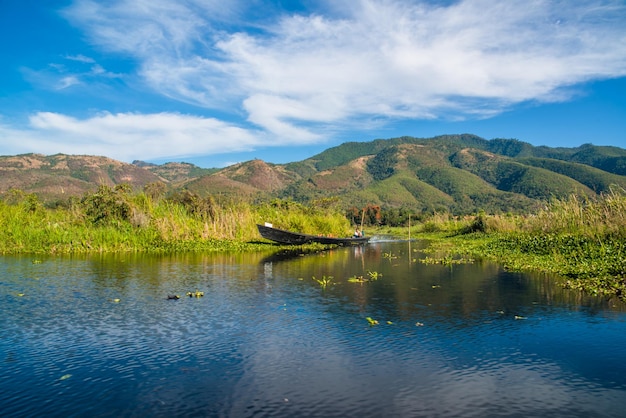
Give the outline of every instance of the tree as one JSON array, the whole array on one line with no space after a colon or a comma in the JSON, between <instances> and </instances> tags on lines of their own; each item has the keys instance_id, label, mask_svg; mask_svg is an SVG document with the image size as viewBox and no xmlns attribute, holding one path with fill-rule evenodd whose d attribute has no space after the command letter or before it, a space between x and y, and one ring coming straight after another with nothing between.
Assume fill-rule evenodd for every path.
<instances>
[{"instance_id":1,"label":"tree","mask_svg":"<svg viewBox=\"0 0 626 418\"><path fill-rule=\"evenodd\" d=\"M100 185L95 193L85 196L81 202L85 210L87 216L94 224L107 224L115 221L130 220L132 213L131 205L128 201L128 197L127 192L131 187L120 187L123 185L117 185L114 190L110 186L104 185Z\"/></svg>"}]
</instances>

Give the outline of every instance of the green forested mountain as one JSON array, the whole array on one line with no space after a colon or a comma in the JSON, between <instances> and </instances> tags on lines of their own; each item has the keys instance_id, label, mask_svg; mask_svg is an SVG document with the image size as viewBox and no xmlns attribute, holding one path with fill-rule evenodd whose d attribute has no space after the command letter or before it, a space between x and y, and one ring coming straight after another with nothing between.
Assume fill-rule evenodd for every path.
<instances>
[{"instance_id":1,"label":"green forested mountain","mask_svg":"<svg viewBox=\"0 0 626 418\"><path fill-rule=\"evenodd\" d=\"M510 139L483 139L472 134L420 138L406 137L360 142L347 142L304 160L285 164L273 164L258 160L238 164L222 169L201 169L191 164L173 163L158 165L136 162L128 164L101 157L56 155L47 157L35 154L0 158L0 193L5 196L11 188L39 194L43 200L57 200L93 189L99 184L129 183L137 190L157 182L172 194L184 190L199 196L216 195L249 199L285 198L303 202L331 198L346 208L373 205L384 208L405 209L414 213L447 210L457 214L474 213L481 210L489 212L513 212L532 211L551 198L562 198L574 194L592 198L613 188L626 189L626 150L616 147L595 146L587 144L574 148L536 147L521 141Z\"/></svg>"},{"instance_id":2,"label":"green forested mountain","mask_svg":"<svg viewBox=\"0 0 626 418\"><path fill-rule=\"evenodd\" d=\"M527 211L554 197L563 198L573 194L590 197L610 190L611 186L626 188L626 178L620 170L626 163L626 149L586 145L576 148L560 148L538 147L517 140L505 139L486 140L473 135L446 135L428 139L406 137L360 143L346 143L327 150L304 161L287 165L303 175L297 187L286 190L284 196L303 198L335 194L347 205L351 202L356 206L370 204L428 211L447 209L460 214L484 210L490 212ZM352 172L346 172L347 167L352 167Z\"/></svg>"}]
</instances>

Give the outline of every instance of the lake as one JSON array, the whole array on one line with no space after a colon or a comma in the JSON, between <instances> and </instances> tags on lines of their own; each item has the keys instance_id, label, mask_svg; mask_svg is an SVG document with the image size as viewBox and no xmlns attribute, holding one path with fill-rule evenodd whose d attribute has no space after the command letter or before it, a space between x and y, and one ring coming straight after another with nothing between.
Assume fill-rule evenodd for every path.
<instances>
[{"instance_id":1,"label":"lake","mask_svg":"<svg viewBox=\"0 0 626 418\"><path fill-rule=\"evenodd\" d=\"M421 263L425 242L380 242L361 247L336 249L312 254L282 253L55 256L0 256L0 361L0 405L3 416L116 417L172 416L209 417L459 417L626 417L626 307L619 301L586 296L560 288L551 276L509 272L494 263L435 265ZM199 291L205 296L185 296ZM180 299L168 299L168 295L180 295Z\"/></svg>"}]
</instances>

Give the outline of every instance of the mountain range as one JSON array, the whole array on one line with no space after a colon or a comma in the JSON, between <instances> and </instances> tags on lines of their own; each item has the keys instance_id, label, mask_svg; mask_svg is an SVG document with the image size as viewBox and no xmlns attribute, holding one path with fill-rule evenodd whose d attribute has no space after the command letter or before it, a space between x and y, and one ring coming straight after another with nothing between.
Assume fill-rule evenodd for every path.
<instances>
[{"instance_id":1,"label":"mountain range","mask_svg":"<svg viewBox=\"0 0 626 418\"><path fill-rule=\"evenodd\" d=\"M93 191L101 184L113 186L124 182L139 190L152 183L163 183L171 193L184 190L203 196L207 195L253 199L266 198L284 198L302 202L331 198L346 208L370 205L393 208L409 208L413 211L432 211L447 210L457 214L474 213L480 210L491 212L523 212L533 210L552 198L565 198L573 194L584 197L593 197L613 189L626 190L626 149L588 144L570 148L556 148L534 145L514 139L484 139L474 135L464 134L424 138L404 137L363 142L347 142L301 161L284 164L273 164L256 159L219 169L206 169L187 163L170 163L159 165L138 161L126 163L99 156L25 154L13 156L0 156L0 196L14 189L37 194L42 201L52 203Z\"/></svg>"}]
</instances>

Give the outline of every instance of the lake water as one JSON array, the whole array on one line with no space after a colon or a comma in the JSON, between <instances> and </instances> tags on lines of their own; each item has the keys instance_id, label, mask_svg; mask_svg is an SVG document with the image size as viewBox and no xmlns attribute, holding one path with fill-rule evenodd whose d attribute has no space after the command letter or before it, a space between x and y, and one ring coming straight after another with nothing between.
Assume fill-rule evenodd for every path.
<instances>
[{"instance_id":1,"label":"lake water","mask_svg":"<svg viewBox=\"0 0 626 418\"><path fill-rule=\"evenodd\" d=\"M423 264L420 243L389 242L306 255L259 253L245 254L119 255L58 257L0 256L0 406L2 416L116 417L173 416L224 417L428 417L626 417L626 307L619 301L588 297L561 289L549 276L511 273L490 262L447 266ZM378 275L375 281L352 283L350 277L367 278ZM204 291L204 297L185 297L186 292ZM334 282L324 288L312 278ZM182 295L180 300L166 299L173 294Z\"/></svg>"}]
</instances>

